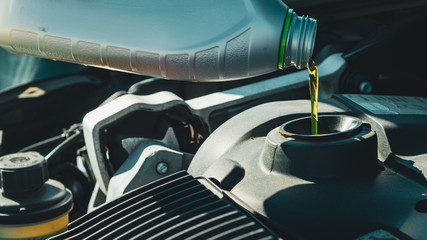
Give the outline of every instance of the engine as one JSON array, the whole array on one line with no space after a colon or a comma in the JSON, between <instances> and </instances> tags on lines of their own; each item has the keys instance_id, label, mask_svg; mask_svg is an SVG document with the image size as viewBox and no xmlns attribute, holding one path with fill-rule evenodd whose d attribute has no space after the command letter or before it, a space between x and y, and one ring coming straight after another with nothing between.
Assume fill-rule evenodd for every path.
<instances>
[{"instance_id":1,"label":"engine","mask_svg":"<svg viewBox=\"0 0 427 240\"><path fill-rule=\"evenodd\" d=\"M192 107L196 105L195 100L186 104L167 92L148 96L125 95L89 113L82 122L86 142L91 141L95 145L86 145L98 185L91 200L93 212L73 225L70 230L56 239L89 237L94 240L101 236L108 238L169 238L215 237L227 239L245 237L252 239L287 237L299 239L331 238L342 239L369 238L422 239L426 234L424 226L427 220L425 190L425 146L423 138L427 133L427 99L418 97L405 97L349 94L338 95L320 103L319 135L310 135L310 119L306 117L310 104L304 100L265 103L245 111L227 121L215 130L203 143L194 156L183 151L181 146L195 144L202 139L205 128ZM182 176L187 177L214 198L232 202L239 207L242 215L248 214L263 224L226 225L228 230L217 231L221 217L215 214L221 211L223 205L207 208L210 203L204 201L204 195L179 186ZM113 131L115 123L124 123L127 116L144 115L165 114L171 118L180 120L181 124L166 125L159 139L125 135L125 128ZM109 142L117 143L130 154L120 160L119 155L109 151ZM186 235L190 229L177 227L193 221L202 225L191 235ZM218 217L218 225L198 222L202 216L209 219ZM188 129L187 138L178 140L176 132ZM180 106L188 114L177 118ZM165 188L170 193L162 192L156 188ZM151 204L156 205L160 209L152 210ZM197 235L206 231L210 235ZM113 106L124 106L118 110ZM158 219L151 224L151 218ZM106 200L106 205L98 206ZM159 106L156 100L163 101Z\"/></svg>"},{"instance_id":2,"label":"engine","mask_svg":"<svg viewBox=\"0 0 427 240\"><path fill-rule=\"evenodd\" d=\"M427 239L427 101L423 53L426 49L425 38L419 31L419 24L425 24L425 3L391 3L389 9L370 3L304 5L295 1L297 11L312 13L320 21L313 56L319 66L319 135L311 135L307 70L288 69L239 81L202 83L171 81L85 67L81 70L17 86L0 92L0 177L0 238L9 239L298 239ZM48 65L50 70L61 65Z\"/></svg>"}]
</instances>

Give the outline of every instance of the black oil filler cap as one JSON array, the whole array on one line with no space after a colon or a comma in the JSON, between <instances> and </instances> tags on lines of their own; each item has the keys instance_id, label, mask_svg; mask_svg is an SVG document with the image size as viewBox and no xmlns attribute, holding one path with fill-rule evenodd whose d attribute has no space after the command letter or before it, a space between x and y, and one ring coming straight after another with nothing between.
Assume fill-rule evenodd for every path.
<instances>
[{"instance_id":1,"label":"black oil filler cap","mask_svg":"<svg viewBox=\"0 0 427 240\"><path fill-rule=\"evenodd\" d=\"M43 186L43 185L48 179L48 171L46 161L43 156L36 152L27 152L25 153L16 153L0 157L0 186L5 194L15 194L31 192L36 190Z\"/></svg>"}]
</instances>

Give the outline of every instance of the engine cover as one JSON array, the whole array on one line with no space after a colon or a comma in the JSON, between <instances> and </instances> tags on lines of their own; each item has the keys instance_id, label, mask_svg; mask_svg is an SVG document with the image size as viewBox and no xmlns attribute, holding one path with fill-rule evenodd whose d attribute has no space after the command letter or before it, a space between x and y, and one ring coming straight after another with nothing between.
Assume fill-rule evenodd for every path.
<instances>
[{"instance_id":1,"label":"engine cover","mask_svg":"<svg viewBox=\"0 0 427 240\"><path fill-rule=\"evenodd\" d=\"M425 225L427 221L427 183L426 179L427 165L427 99L423 98L389 96L340 95L319 104L319 115L332 115L356 117L361 120L363 126L358 126L358 130L340 137L308 139L282 135L280 125L308 114L310 105L309 101L303 100L267 103L245 111L229 120L212 133L196 154L187 171L194 176L202 176L213 181L223 190L231 192L246 207L256 212L274 229L278 230L282 236L290 236L297 239L353 239L374 232L383 232L400 239L424 239L427 235ZM319 127L323 123L319 119Z\"/></svg>"},{"instance_id":2,"label":"engine cover","mask_svg":"<svg viewBox=\"0 0 427 240\"><path fill-rule=\"evenodd\" d=\"M184 171L180 171L127 193L120 198L106 204L70 224L68 231L50 239L187 239L279 239L275 234L250 214L235 203L204 179L195 179Z\"/></svg>"}]
</instances>

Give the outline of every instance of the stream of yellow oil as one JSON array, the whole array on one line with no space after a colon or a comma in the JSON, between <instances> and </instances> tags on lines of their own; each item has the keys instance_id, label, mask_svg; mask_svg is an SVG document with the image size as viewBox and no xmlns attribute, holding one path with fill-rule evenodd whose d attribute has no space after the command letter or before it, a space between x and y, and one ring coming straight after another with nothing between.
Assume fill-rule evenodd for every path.
<instances>
[{"instance_id":1,"label":"stream of yellow oil","mask_svg":"<svg viewBox=\"0 0 427 240\"><path fill-rule=\"evenodd\" d=\"M309 87L310 91L311 107L311 125L312 135L317 135L318 133L318 86L319 88L318 83L319 85L317 66L316 66L314 61L310 57L308 66L309 74Z\"/></svg>"}]
</instances>

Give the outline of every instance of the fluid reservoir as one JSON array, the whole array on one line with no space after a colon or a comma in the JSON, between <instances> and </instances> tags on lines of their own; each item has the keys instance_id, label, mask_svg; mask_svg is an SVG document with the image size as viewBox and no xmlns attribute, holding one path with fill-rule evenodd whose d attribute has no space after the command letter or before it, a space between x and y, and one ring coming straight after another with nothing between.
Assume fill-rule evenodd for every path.
<instances>
[{"instance_id":1,"label":"fluid reservoir","mask_svg":"<svg viewBox=\"0 0 427 240\"><path fill-rule=\"evenodd\" d=\"M205 0L201 1L193 0L129 0L125 1L107 0L92 0L88 1L76 0L59 1L31 0L1 0L0 5L0 45L10 52L94 66L139 74L179 80L202 81L221 81L246 78L264 74L287 67L294 66L298 68L306 67L313 51L317 23L315 19L299 16L279 0Z\"/></svg>"},{"instance_id":2,"label":"fluid reservoir","mask_svg":"<svg viewBox=\"0 0 427 240\"><path fill-rule=\"evenodd\" d=\"M68 214L72 208L72 197L71 192L64 187L60 182L54 180L48 179L48 174L46 160L39 154L35 152L26 152L7 155L0 158L0 239L43 239L65 230L68 223Z\"/></svg>"}]
</instances>

